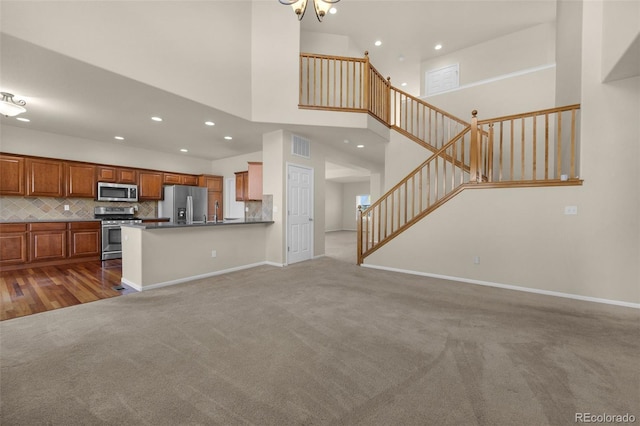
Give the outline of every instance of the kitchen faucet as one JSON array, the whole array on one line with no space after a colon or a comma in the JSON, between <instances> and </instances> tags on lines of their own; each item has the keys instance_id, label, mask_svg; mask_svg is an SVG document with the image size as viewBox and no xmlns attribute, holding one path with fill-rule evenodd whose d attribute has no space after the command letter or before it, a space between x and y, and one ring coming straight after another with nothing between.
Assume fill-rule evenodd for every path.
<instances>
[{"instance_id":1,"label":"kitchen faucet","mask_svg":"<svg viewBox=\"0 0 640 426\"><path fill-rule=\"evenodd\" d=\"M214 214L214 223L217 223L218 221L218 214L219 204L218 200L215 201Z\"/></svg>"}]
</instances>

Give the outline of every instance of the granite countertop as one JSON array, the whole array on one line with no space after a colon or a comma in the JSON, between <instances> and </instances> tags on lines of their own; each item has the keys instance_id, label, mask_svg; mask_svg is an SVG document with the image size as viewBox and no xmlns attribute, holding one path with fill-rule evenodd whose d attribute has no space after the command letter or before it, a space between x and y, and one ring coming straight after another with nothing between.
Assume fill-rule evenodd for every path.
<instances>
[{"instance_id":1,"label":"granite countertop","mask_svg":"<svg viewBox=\"0 0 640 426\"><path fill-rule=\"evenodd\" d=\"M100 221L100 219L90 218L82 219L84 218L70 218L66 219L27 219L5 220L1 220L0 223L7 223L5 224L14 223L42 223L73 222L87 222Z\"/></svg>"},{"instance_id":2,"label":"granite countertop","mask_svg":"<svg viewBox=\"0 0 640 426\"><path fill-rule=\"evenodd\" d=\"M204 227L226 226L233 225L262 224L271 224L275 221L257 220L248 220L238 219L236 220L227 220L215 222L185 224L183 223L164 222L141 224L126 224L121 226L123 226L148 230L160 229L179 228Z\"/></svg>"}]
</instances>

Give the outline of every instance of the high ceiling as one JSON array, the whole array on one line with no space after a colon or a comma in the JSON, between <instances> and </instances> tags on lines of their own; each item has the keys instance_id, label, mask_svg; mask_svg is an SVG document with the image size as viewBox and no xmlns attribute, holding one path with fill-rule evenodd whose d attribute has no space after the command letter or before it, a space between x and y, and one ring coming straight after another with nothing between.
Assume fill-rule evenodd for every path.
<instances>
[{"instance_id":1,"label":"high ceiling","mask_svg":"<svg viewBox=\"0 0 640 426\"><path fill-rule=\"evenodd\" d=\"M284 127L311 139L320 139L332 146L334 164L329 169L334 170L337 180L348 181L349 158L360 158L370 164L383 164L385 140L367 130L255 123L113 72L55 52L13 36L17 31L2 34L0 90L36 96L28 97L28 124L2 117L2 124L61 134L113 144L126 143L132 146L176 154L181 147L189 150L185 155L213 160L261 150L262 133ZM555 1L536 0L484 1L383 1L343 0L336 5L339 13L327 16L322 24L317 22L312 11L308 12L301 25L302 31L321 32L348 36L356 47L369 51L372 63L385 75L391 75L393 83L407 82L406 91L419 95L420 63L426 59L540 23L555 19ZM189 27L189 8L185 6L185 16L163 27L163 31L174 32L183 45L198 46L203 29ZM2 0L2 27L7 29L6 5L14 2ZM149 121L150 114L172 118L159 124ZM114 141L114 128L127 137L125 142ZM229 1L211 1L206 6L214 10ZM295 16L288 7L277 5L294 20ZM362 177L363 167L355 167L352 175ZM165 2L146 1L144 6L150 8ZM357 150L356 144L367 141L367 150ZM132 26L139 25L139 32L148 31L140 22L131 22ZM437 53L432 47L441 42L445 47ZM27 30L39 37L38 25ZM222 137L231 133L234 139L231 143ZM374 40L382 40L382 47L373 47ZM216 126L204 126L206 120L214 121ZM110 2L91 2L108 7ZM28 2L33 9L40 2ZM153 52L149 52L149 60L153 60Z\"/></svg>"}]
</instances>

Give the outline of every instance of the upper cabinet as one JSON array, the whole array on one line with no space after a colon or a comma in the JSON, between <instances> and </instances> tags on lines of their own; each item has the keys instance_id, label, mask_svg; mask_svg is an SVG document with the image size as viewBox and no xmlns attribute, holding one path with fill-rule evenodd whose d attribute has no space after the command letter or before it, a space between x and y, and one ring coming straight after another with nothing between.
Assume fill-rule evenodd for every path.
<instances>
[{"instance_id":1,"label":"upper cabinet","mask_svg":"<svg viewBox=\"0 0 640 426\"><path fill-rule=\"evenodd\" d=\"M238 172L235 173L236 177L236 201L257 201L262 200L263 184L262 172L263 162L248 162L248 171Z\"/></svg>"},{"instance_id":2,"label":"upper cabinet","mask_svg":"<svg viewBox=\"0 0 640 426\"><path fill-rule=\"evenodd\" d=\"M96 198L96 166L91 164L81 163L65 163L66 186L65 191L66 197L83 198Z\"/></svg>"},{"instance_id":3,"label":"upper cabinet","mask_svg":"<svg viewBox=\"0 0 640 426\"><path fill-rule=\"evenodd\" d=\"M189 185L198 186L198 177L193 175L189 175L170 173L164 173L163 182L166 185Z\"/></svg>"},{"instance_id":4,"label":"upper cabinet","mask_svg":"<svg viewBox=\"0 0 640 426\"><path fill-rule=\"evenodd\" d=\"M137 184L137 170L128 168L123 168L111 166L106 166L99 165L97 168L97 182L106 182L128 184Z\"/></svg>"},{"instance_id":5,"label":"upper cabinet","mask_svg":"<svg viewBox=\"0 0 640 426\"><path fill-rule=\"evenodd\" d=\"M222 220L223 216L223 185L224 179L222 176L208 175L200 175L198 178L198 186L205 187L207 188L208 200L208 220ZM216 203L217 201L218 208L216 212Z\"/></svg>"},{"instance_id":6,"label":"upper cabinet","mask_svg":"<svg viewBox=\"0 0 640 426\"><path fill-rule=\"evenodd\" d=\"M138 173L138 188L139 198L141 201L146 200L161 200L163 197L163 172L146 171L140 170Z\"/></svg>"},{"instance_id":7,"label":"upper cabinet","mask_svg":"<svg viewBox=\"0 0 640 426\"><path fill-rule=\"evenodd\" d=\"M0 195L25 196L25 160L23 157L1 154L0 157Z\"/></svg>"},{"instance_id":8,"label":"upper cabinet","mask_svg":"<svg viewBox=\"0 0 640 426\"><path fill-rule=\"evenodd\" d=\"M39 158L27 158L25 163L27 187L26 196L64 197L64 171L63 162L58 160Z\"/></svg>"}]
</instances>

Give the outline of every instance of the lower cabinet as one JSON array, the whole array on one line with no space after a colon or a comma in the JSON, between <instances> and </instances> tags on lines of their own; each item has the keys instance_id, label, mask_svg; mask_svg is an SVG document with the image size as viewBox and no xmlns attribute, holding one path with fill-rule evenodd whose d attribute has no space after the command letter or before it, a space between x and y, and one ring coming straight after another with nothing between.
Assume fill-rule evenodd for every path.
<instances>
[{"instance_id":1,"label":"lower cabinet","mask_svg":"<svg viewBox=\"0 0 640 426\"><path fill-rule=\"evenodd\" d=\"M29 223L29 239L30 247L29 262L61 260L67 257L67 222L53 222L49 223Z\"/></svg>"},{"instance_id":2,"label":"lower cabinet","mask_svg":"<svg viewBox=\"0 0 640 426\"><path fill-rule=\"evenodd\" d=\"M90 256L99 256L101 251L101 244L100 240L101 234L101 226L99 222L69 222L68 237L69 258L85 257Z\"/></svg>"},{"instance_id":3,"label":"lower cabinet","mask_svg":"<svg viewBox=\"0 0 640 426\"><path fill-rule=\"evenodd\" d=\"M101 225L99 221L77 221L72 222L52 222L10 223L0 224L0 267L4 270L17 269L47 264L60 264L84 260L99 260L101 249Z\"/></svg>"},{"instance_id":4,"label":"lower cabinet","mask_svg":"<svg viewBox=\"0 0 640 426\"><path fill-rule=\"evenodd\" d=\"M0 224L0 266L18 264L25 264L28 260L28 241L27 224L23 223L17 223L15 224Z\"/></svg>"}]
</instances>

